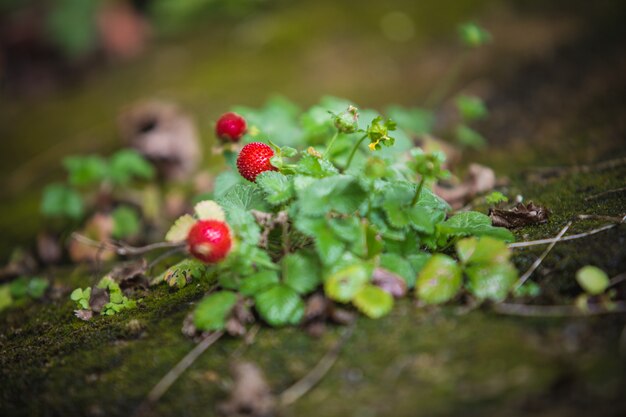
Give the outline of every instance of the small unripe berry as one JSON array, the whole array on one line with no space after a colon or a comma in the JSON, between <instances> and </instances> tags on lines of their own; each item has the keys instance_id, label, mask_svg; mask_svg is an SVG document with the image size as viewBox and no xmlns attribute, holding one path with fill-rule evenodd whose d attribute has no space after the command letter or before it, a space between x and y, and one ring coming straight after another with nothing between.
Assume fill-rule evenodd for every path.
<instances>
[{"instance_id":1,"label":"small unripe berry","mask_svg":"<svg viewBox=\"0 0 626 417\"><path fill-rule=\"evenodd\" d=\"M249 181L255 182L257 175L266 171L277 171L277 168L271 164L270 159L274 156L274 152L269 145L259 142L254 142L244 146L239 155L237 161L237 166L238 170L243 177Z\"/></svg>"},{"instance_id":2,"label":"small unripe berry","mask_svg":"<svg viewBox=\"0 0 626 417\"><path fill-rule=\"evenodd\" d=\"M221 221L215 220L199 220L190 230L187 239L188 249L191 254L196 258L206 263L217 263L226 257L230 251L232 245L232 241L229 228L227 224Z\"/></svg>"},{"instance_id":3,"label":"small unripe berry","mask_svg":"<svg viewBox=\"0 0 626 417\"><path fill-rule=\"evenodd\" d=\"M232 142L238 142L245 133L246 133L247 127L245 119L237 113L229 112L222 115L218 120L216 124L216 134L219 139L225 142L229 141Z\"/></svg>"}]
</instances>

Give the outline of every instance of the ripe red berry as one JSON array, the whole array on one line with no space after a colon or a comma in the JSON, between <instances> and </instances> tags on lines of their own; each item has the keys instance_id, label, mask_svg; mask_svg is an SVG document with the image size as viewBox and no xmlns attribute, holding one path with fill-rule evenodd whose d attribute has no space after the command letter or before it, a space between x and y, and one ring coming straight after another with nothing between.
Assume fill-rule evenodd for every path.
<instances>
[{"instance_id":1,"label":"ripe red berry","mask_svg":"<svg viewBox=\"0 0 626 417\"><path fill-rule=\"evenodd\" d=\"M189 232L187 239L188 248L190 253L195 257L200 260L207 263L215 263L225 258L231 249L232 243L230 234L230 230L226 223L216 220L202 220L195 223Z\"/></svg>"},{"instance_id":2,"label":"ripe red berry","mask_svg":"<svg viewBox=\"0 0 626 417\"><path fill-rule=\"evenodd\" d=\"M254 142L244 146L239 154L237 161L237 166L240 173L244 178L254 183L256 178L260 173L267 171L277 171L277 168L270 163L270 158L274 156L274 152L271 147L266 144L258 142Z\"/></svg>"},{"instance_id":3,"label":"ripe red berry","mask_svg":"<svg viewBox=\"0 0 626 417\"><path fill-rule=\"evenodd\" d=\"M216 124L216 136L223 141L238 142L245 133L247 129L246 120L237 113L229 112L222 115L218 120Z\"/></svg>"}]
</instances>

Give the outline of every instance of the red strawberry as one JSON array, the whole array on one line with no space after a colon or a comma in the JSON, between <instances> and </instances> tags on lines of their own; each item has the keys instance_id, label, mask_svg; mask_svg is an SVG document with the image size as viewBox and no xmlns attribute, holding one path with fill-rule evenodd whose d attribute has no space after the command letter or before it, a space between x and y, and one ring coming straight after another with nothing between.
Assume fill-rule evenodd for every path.
<instances>
[{"instance_id":1,"label":"red strawberry","mask_svg":"<svg viewBox=\"0 0 626 417\"><path fill-rule=\"evenodd\" d=\"M275 171L279 170L270 163L270 158L274 156L274 152L271 147L266 144L258 142L254 142L244 146L239 154L237 161L237 166L240 173L247 181L255 182L256 177L261 173L267 171Z\"/></svg>"},{"instance_id":2,"label":"red strawberry","mask_svg":"<svg viewBox=\"0 0 626 417\"><path fill-rule=\"evenodd\" d=\"M207 263L215 263L225 258L231 249L232 243L229 226L222 221L214 220L202 220L195 223L189 232L187 239L188 248L190 253L195 257L200 260Z\"/></svg>"},{"instance_id":3,"label":"red strawberry","mask_svg":"<svg viewBox=\"0 0 626 417\"><path fill-rule=\"evenodd\" d=\"M218 120L216 126L216 133L217 137L224 141L238 142L243 135L245 134L247 127L245 119L237 113L229 112L222 115Z\"/></svg>"}]
</instances>

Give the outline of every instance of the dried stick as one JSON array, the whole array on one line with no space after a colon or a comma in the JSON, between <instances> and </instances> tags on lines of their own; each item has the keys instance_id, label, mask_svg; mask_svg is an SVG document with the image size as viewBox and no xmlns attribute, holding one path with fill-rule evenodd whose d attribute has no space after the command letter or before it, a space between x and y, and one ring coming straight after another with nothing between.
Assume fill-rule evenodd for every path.
<instances>
[{"instance_id":1,"label":"dried stick","mask_svg":"<svg viewBox=\"0 0 626 417\"><path fill-rule=\"evenodd\" d=\"M626 191L626 187L620 187L622 188L611 189L606 191L591 195L585 198L584 200L587 201L598 198L608 195L621 192L625 192Z\"/></svg>"},{"instance_id":2,"label":"dried stick","mask_svg":"<svg viewBox=\"0 0 626 417\"><path fill-rule=\"evenodd\" d=\"M78 233L74 232L71 236L72 238L81 243L102 249L111 249L117 254L123 256L130 256L141 255L154 250L169 248L181 248L185 246L186 242L159 242L140 247L135 247L120 243L116 243L108 241L101 241L103 242L96 241Z\"/></svg>"},{"instance_id":3,"label":"dried stick","mask_svg":"<svg viewBox=\"0 0 626 417\"><path fill-rule=\"evenodd\" d=\"M145 415L150 410L151 406L157 402L167 391L174 383L195 361L203 352L223 336L224 331L219 331L209 335L199 343L157 383L137 410L134 415L139 416Z\"/></svg>"},{"instance_id":4,"label":"dried stick","mask_svg":"<svg viewBox=\"0 0 626 417\"><path fill-rule=\"evenodd\" d=\"M283 407L291 405L308 392L322 379L331 368L338 358L341 350L345 343L351 335L354 328L354 324L346 329L339 340L335 344L322 358L311 371L298 381L280 394L279 402Z\"/></svg>"},{"instance_id":5,"label":"dried stick","mask_svg":"<svg viewBox=\"0 0 626 417\"><path fill-rule=\"evenodd\" d=\"M515 290L516 289L522 286L539 266L556 244L562 237L572 224L572 221L570 221L561 230L555 238L553 242L549 245L539 258L536 259L531 266L519 279L515 286Z\"/></svg>"},{"instance_id":6,"label":"dried stick","mask_svg":"<svg viewBox=\"0 0 626 417\"><path fill-rule=\"evenodd\" d=\"M495 304L493 307L494 311L501 314L529 317L579 317L620 313L626 313L626 303L622 302L615 302L611 308L605 309L582 310L574 306L568 305L530 305L505 303Z\"/></svg>"},{"instance_id":7,"label":"dried stick","mask_svg":"<svg viewBox=\"0 0 626 417\"><path fill-rule=\"evenodd\" d=\"M542 239L533 241L519 242L512 243L507 246L510 248L516 248L527 247L546 244L550 244L556 241L566 241L573 240L586 237L615 227L622 224L626 221L626 216L623 216L618 222L600 227L586 232L576 234L563 237L559 239L554 238ZM583 217L577 217L583 219L588 218L592 217Z\"/></svg>"}]
</instances>

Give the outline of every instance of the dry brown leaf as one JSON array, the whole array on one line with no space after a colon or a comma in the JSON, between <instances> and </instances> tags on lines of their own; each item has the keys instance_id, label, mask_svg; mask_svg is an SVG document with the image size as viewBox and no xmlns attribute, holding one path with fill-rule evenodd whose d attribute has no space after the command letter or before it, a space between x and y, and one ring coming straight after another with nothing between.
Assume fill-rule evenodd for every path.
<instances>
[{"instance_id":1,"label":"dry brown leaf","mask_svg":"<svg viewBox=\"0 0 626 417\"><path fill-rule=\"evenodd\" d=\"M236 362L231 367L231 371L234 380L229 399L219 404L218 411L223 415L229 417L267 417L275 415L276 407L276 400L260 368L251 362Z\"/></svg>"},{"instance_id":2,"label":"dry brown leaf","mask_svg":"<svg viewBox=\"0 0 626 417\"><path fill-rule=\"evenodd\" d=\"M514 207L510 209L505 209L491 208L489 211L489 217L491 218L493 226L504 227L511 229L535 224L539 224L547 222L551 211L543 206L535 205L532 201L527 204L519 203Z\"/></svg>"},{"instance_id":3,"label":"dry brown leaf","mask_svg":"<svg viewBox=\"0 0 626 417\"><path fill-rule=\"evenodd\" d=\"M396 298L400 298L405 296L407 292L407 286L405 280L398 275L386 269L379 267L374 269L372 277L372 283L391 295Z\"/></svg>"},{"instance_id":4,"label":"dry brown leaf","mask_svg":"<svg viewBox=\"0 0 626 417\"><path fill-rule=\"evenodd\" d=\"M469 164L468 173L462 183L451 187L445 187L438 184L434 186L434 191L437 195L445 200L454 210L462 207L474 197L479 194L492 190L496 184L496 177L494 172L491 168L478 164Z\"/></svg>"},{"instance_id":5,"label":"dry brown leaf","mask_svg":"<svg viewBox=\"0 0 626 417\"><path fill-rule=\"evenodd\" d=\"M143 155L155 165L161 177L170 180L189 180L200 162L201 150L196 127L191 118L172 103L160 101L148 101L136 104L123 111L119 118L119 130L124 141Z\"/></svg>"},{"instance_id":6,"label":"dry brown leaf","mask_svg":"<svg viewBox=\"0 0 626 417\"><path fill-rule=\"evenodd\" d=\"M109 248L93 246L75 239L69 241L68 250L71 260L76 263L81 262L91 262L111 260L115 255L115 251ZM109 214L95 213L88 221L82 231L79 231L79 234L98 242L103 242L110 239L115 225L112 218Z\"/></svg>"}]
</instances>

